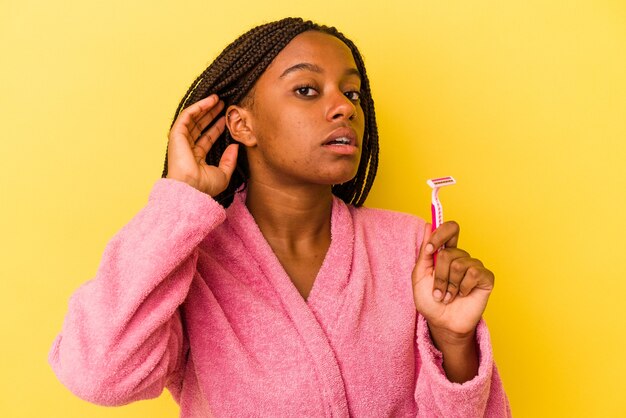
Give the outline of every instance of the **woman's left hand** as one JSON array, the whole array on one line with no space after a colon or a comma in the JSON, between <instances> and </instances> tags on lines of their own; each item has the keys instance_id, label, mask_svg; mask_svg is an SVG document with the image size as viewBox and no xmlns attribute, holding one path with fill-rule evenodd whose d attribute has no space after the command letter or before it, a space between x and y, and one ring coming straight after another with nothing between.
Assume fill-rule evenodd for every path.
<instances>
[{"instance_id":1,"label":"woman's left hand","mask_svg":"<svg viewBox=\"0 0 626 418\"><path fill-rule=\"evenodd\" d=\"M474 338L475 329L485 309L491 292L494 286L494 274L484 266L480 260L473 258L464 250L457 248L460 228L456 222L445 222L431 234L431 226L426 224L425 232L417 263L412 275L414 299L416 308L427 320L432 335L444 338L448 341L462 341ZM438 251L435 266L433 254L442 246L446 247Z\"/></svg>"}]
</instances>

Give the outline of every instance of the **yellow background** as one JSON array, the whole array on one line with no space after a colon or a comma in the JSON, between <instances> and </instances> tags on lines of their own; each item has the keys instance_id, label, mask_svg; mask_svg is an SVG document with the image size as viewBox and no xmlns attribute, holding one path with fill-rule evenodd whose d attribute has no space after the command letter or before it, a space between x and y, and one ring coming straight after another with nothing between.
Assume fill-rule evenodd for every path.
<instances>
[{"instance_id":1,"label":"yellow background","mask_svg":"<svg viewBox=\"0 0 626 418\"><path fill-rule=\"evenodd\" d=\"M447 217L462 224L462 245L497 272L496 288L487 310L497 363L516 417L626 417L626 310L625 223L626 195L626 5L623 0L427 1L368 0L356 2L279 0L266 5L258 1L88 1L0 0L0 210L1 344L0 417L175 417L179 411L170 396L119 408L101 408L77 399L58 383L47 363L47 352L62 323L70 293L95 273L105 242L141 208L161 170L168 128L175 108L190 83L228 42L253 25L294 14L337 26L358 44L366 61L377 106L382 146L380 172L368 205L400 210L429 217L429 192L425 178L454 174L459 184L440 193Z\"/></svg>"}]
</instances>

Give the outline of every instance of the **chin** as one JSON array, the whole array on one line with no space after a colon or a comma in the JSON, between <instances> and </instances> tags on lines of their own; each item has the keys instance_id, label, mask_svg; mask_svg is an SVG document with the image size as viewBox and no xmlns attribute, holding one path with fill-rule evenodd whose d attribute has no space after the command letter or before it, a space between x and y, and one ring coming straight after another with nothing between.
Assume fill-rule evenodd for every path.
<instances>
[{"instance_id":1,"label":"chin","mask_svg":"<svg viewBox=\"0 0 626 418\"><path fill-rule=\"evenodd\" d=\"M345 173L336 173L338 174L331 177L333 178L329 178L326 184L334 185L338 185L349 182L350 181L356 177L358 170L350 170L349 172Z\"/></svg>"}]
</instances>

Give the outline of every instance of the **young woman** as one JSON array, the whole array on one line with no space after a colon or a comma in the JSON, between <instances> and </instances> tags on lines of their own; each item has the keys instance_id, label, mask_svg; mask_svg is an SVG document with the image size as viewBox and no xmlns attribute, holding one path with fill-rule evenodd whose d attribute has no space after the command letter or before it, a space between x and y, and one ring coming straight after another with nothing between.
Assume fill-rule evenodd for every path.
<instances>
[{"instance_id":1,"label":"young woman","mask_svg":"<svg viewBox=\"0 0 626 418\"><path fill-rule=\"evenodd\" d=\"M373 103L364 64L354 44L334 29L291 18L254 28L231 44L196 80L181 103L170 132L164 177L154 185L147 205L109 242L96 278L79 289L72 298L65 324L51 351L50 361L60 380L81 398L109 406L158 396L166 386L181 406L181 417L218 416L408 416L469 417L510 415L508 402L493 361L488 332L481 318L494 285L494 276L482 263L457 247L459 226L449 221L431 234L428 223L409 215L361 207L373 182L377 166L378 139ZM442 245L435 266L432 255Z\"/></svg>"}]
</instances>

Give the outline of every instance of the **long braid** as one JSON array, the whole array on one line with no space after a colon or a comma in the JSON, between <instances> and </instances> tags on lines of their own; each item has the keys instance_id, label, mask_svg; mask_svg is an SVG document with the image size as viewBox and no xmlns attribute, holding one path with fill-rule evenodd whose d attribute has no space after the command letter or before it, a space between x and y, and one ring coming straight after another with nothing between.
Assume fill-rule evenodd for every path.
<instances>
[{"instance_id":1,"label":"long braid","mask_svg":"<svg viewBox=\"0 0 626 418\"><path fill-rule=\"evenodd\" d=\"M295 36L309 30L315 30L335 36L347 45L351 50L362 80L361 95L361 104L366 120L361 159L356 176L350 181L332 187L333 193L347 203L359 206L363 204L375 178L378 162L378 134L373 103L369 83L362 58L355 44L333 27L322 26L299 18L287 18L282 20L255 27L241 36L225 48L213 62L192 83L177 108L172 125L183 109L215 92L225 104L224 109L233 104L240 104L246 100L255 83L274 59ZM230 205L237 190L246 183L249 176L246 153L240 148L236 169L225 191L216 196L216 200L226 207ZM217 165L226 147L234 141L226 128L209 151L205 160L209 165ZM166 153L162 177L166 177L168 161Z\"/></svg>"}]
</instances>

